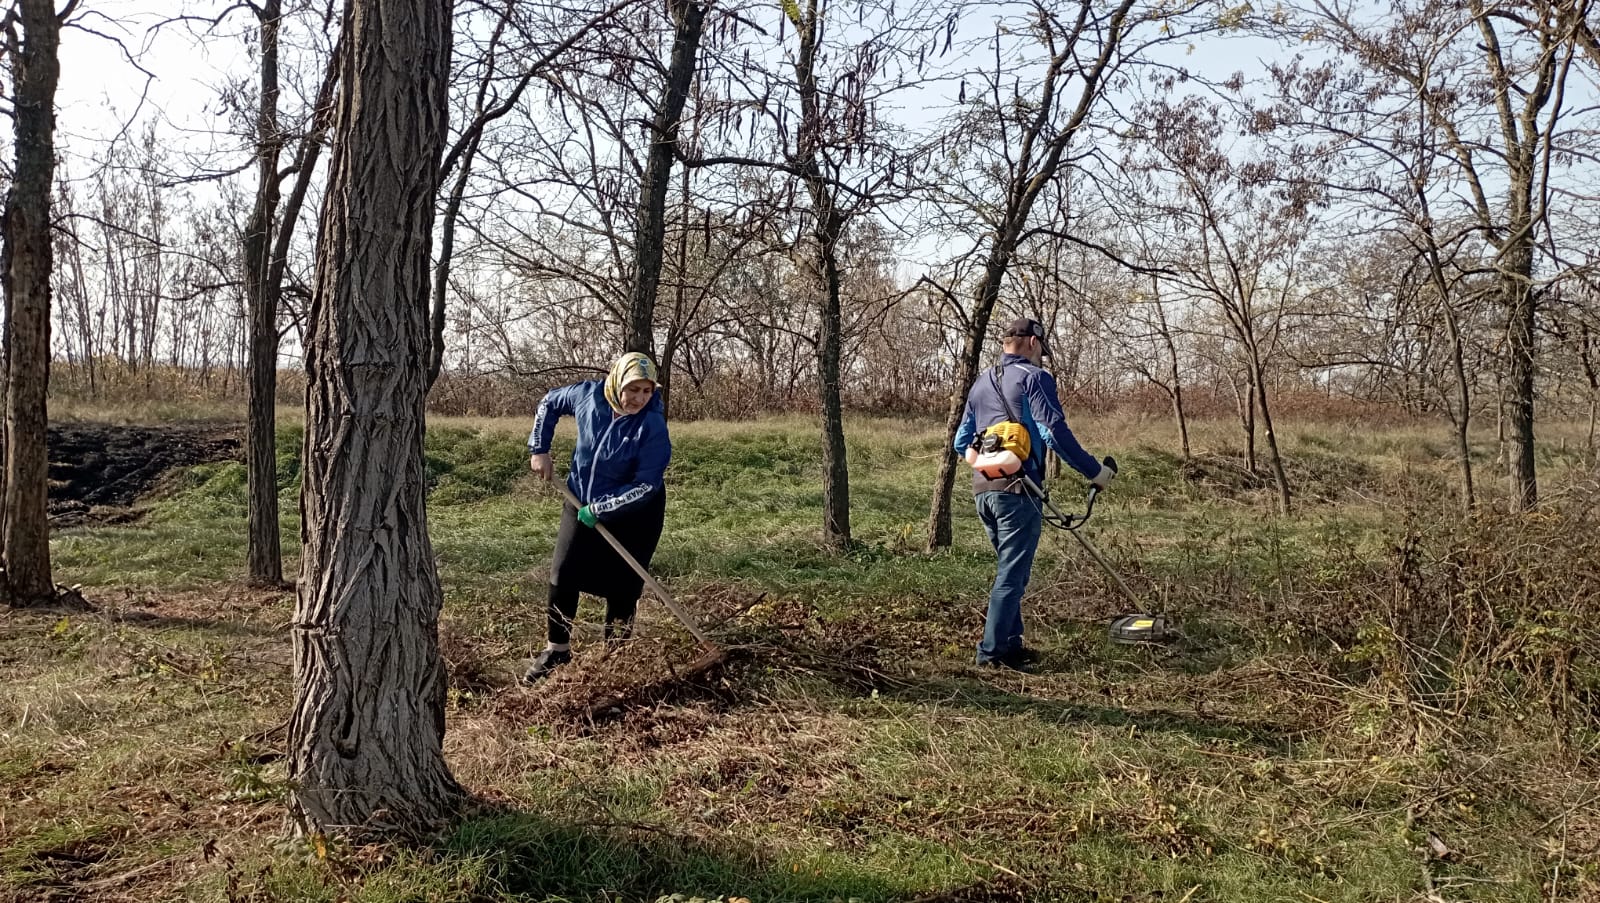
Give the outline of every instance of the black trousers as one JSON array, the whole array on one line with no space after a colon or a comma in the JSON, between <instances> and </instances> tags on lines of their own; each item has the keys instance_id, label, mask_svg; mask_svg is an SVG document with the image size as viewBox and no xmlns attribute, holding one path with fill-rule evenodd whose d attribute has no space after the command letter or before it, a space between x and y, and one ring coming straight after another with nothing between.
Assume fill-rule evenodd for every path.
<instances>
[{"instance_id":1,"label":"black trousers","mask_svg":"<svg viewBox=\"0 0 1600 903\"><path fill-rule=\"evenodd\" d=\"M629 632L644 582L595 530L578 524L576 508L565 504L552 559L548 613L548 641L560 645L570 641L571 626L576 616L580 592L606 599L606 636L621 637ZM602 523L643 567L649 567L664 525L665 492L658 492L635 508Z\"/></svg>"},{"instance_id":2,"label":"black trousers","mask_svg":"<svg viewBox=\"0 0 1600 903\"><path fill-rule=\"evenodd\" d=\"M547 613L547 633L549 643L564 645L570 642L571 628L576 616L580 592L575 588L550 585ZM640 594L636 592L629 595L606 597L605 634L607 639L625 639L631 632L631 627Z\"/></svg>"}]
</instances>

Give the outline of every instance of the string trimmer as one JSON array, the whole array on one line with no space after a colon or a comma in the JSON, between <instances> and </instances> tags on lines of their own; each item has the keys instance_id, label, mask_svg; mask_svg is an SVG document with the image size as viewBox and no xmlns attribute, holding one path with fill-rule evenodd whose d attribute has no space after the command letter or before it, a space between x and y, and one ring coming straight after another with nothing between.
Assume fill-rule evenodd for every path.
<instances>
[{"instance_id":1,"label":"string trimmer","mask_svg":"<svg viewBox=\"0 0 1600 903\"><path fill-rule=\"evenodd\" d=\"M1070 533L1120 590L1134 604L1137 613L1145 611L1145 605L1099 551L1080 530L1091 518L1101 487L1093 485L1089 488L1083 515L1076 515L1060 512L1044 491L1031 477L1024 473L1021 478L1044 506L1044 523ZM1120 616L1113 620L1110 629L1111 640L1122 643L1162 642L1172 637L1164 616L1135 613ZM1101 462L1115 472L1116 468L1115 459L1108 456Z\"/></svg>"}]
</instances>

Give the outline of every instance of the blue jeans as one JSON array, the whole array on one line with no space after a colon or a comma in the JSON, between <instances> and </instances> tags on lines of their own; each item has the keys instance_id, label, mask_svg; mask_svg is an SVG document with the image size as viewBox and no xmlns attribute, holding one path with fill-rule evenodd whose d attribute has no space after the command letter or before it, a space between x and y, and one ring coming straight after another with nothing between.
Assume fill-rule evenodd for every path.
<instances>
[{"instance_id":1,"label":"blue jeans","mask_svg":"<svg viewBox=\"0 0 1600 903\"><path fill-rule=\"evenodd\" d=\"M991 491L976 495L976 507L998 559L997 575L990 594L983 640L977 648L977 662L983 664L1015 653L1022 648L1023 627L1020 603L1030 578L1031 568L1042 530L1042 513L1039 501L1028 495Z\"/></svg>"}]
</instances>

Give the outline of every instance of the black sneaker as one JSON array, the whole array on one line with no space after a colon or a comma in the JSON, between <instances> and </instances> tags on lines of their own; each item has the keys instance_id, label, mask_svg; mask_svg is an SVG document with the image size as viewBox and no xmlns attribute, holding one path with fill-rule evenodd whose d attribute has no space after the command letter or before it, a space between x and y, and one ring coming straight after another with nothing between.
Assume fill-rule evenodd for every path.
<instances>
[{"instance_id":1,"label":"black sneaker","mask_svg":"<svg viewBox=\"0 0 1600 903\"><path fill-rule=\"evenodd\" d=\"M527 685L533 685L548 676L555 669L572 661L572 655L570 650L554 650L547 648L539 653L533 660L529 668L522 678L523 683Z\"/></svg>"},{"instance_id":2,"label":"black sneaker","mask_svg":"<svg viewBox=\"0 0 1600 903\"><path fill-rule=\"evenodd\" d=\"M1021 647L1007 657L1022 664L1029 665L1038 665L1042 660L1042 656L1037 650L1026 647Z\"/></svg>"},{"instance_id":3,"label":"black sneaker","mask_svg":"<svg viewBox=\"0 0 1600 903\"><path fill-rule=\"evenodd\" d=\"M1003 655L999 658L987 660L979 663L983 667L1004 668L1028 674L1034 673L1041 656L1035 651L1030 649L1022 648Z\"/></svg>"}]
</instances>

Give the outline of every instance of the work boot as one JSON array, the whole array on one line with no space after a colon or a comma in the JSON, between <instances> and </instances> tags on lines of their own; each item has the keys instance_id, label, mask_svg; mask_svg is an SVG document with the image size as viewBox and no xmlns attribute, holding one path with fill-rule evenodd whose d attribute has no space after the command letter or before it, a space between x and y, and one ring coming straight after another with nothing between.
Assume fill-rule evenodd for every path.
<instances>
[{"instance_id":1,"label":"work boot","mask_svg":"<svg viewBox=\"0 0 1600 903\"><path fill-rule=\"evenodd\" d=\"M1039 653L1034 650L1023 647L1004 654L997 658L979 662L980 666L985 667L1004 668L1027 674L1031 674L1035 672L1040 659Z\"/></svg>"},{"instance_id":2,"label":"work boot","mask_svg":"<svg viewBox=\"0 0 1600 903\"><path fill-rule=\"evenodd\" d=\"M522 679L524 684L531 685L538 683L558 667L568 664L572 661L572 655L570 650L557 650L546 648L535 657Z\"/></svg>"},{"instance_id":3,"label":"work boot","mask_svg":"<svg viewBox=\"0 0 1600 903\"><path fill-rule=\"evenodd\" d=\"M1024 665L1033 666L1038 665L1042 660L1042 656L1037 650L1027 647L1021 647L1005 657Z\"/></svg>"}]
</instances>

